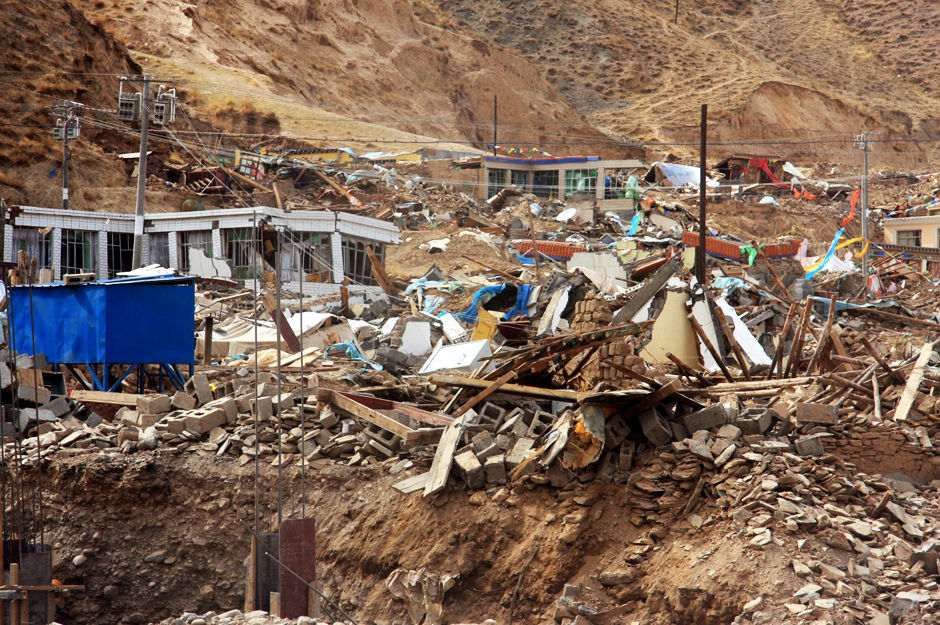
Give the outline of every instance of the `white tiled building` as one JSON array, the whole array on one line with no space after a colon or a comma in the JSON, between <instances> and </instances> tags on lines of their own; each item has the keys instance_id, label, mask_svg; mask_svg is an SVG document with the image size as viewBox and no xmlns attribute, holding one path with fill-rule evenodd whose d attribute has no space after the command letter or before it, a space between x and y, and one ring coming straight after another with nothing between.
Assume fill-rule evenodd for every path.
<instances>
[{"instance_id":1,"label":"white tiled building","mask_svg":"<svg viewBox=\"0 0 940 625\"><path fill-rule=\"evenodd\" d=\"M142 261L144 265L153 263L188 272L189 248L200 248L211 258L225 260L232 270L232 278L241 280L252 279L255 268L251 253L256 224L263 222L282 232L282 280L289 283L304 279L304 290L311 293L331 293L347 280L352 290L378 290L365 249L368 245L383 261L386 244L400 242L399 229L388 222L343 212L317 211L284 211L276 208L260 207L145 215ZM12 224L7 223L4 234L4 261L13 262L20 248L38 260L39 268L51 269L55 280L67 273L91 272L104 279L131 268L133 245L134 215L21 206Z\"/></svg>"}]
</instances>

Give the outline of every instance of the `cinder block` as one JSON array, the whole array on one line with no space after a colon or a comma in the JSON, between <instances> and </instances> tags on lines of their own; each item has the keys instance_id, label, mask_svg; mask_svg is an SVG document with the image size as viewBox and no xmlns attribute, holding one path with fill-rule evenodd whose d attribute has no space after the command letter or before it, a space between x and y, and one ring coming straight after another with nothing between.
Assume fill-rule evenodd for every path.
<instances>
[{"instance_id":1,"label":"cinder block","mask_svg":"<svg viewBox=\"0 0 940 625\"><path fill-rule=\"evenodd\" d=\"M37 388L31 385L20 384L17 388L17 398L22 402L32 405L42 405L51 401L51 391L42 386L40 379L40 384Z\"/></svg>"},{"instance_id":2,"label":"cinder block","mask_svg":"<svg viewBox=\"0 0 940 625\"><path fill-rule=\"evenodd\" d=\"M506 483L507 477L504 461L505 457L502 453L486 458L484 465L485 476L487 484L502 484Z\"/></svg>"},{"instance_id":3,"label":"cinder block","mask_svg":"<svg viewBox=\"0 0 940 625\"><path fill-rule=\"evenodd\" d=\"M798 422L802 424L807 423L836 424L839 423L838 409L835 405L816 403L798 403L795 414Z\"/></svg>"},{"instance_id":4,"label":"cinder block","mask_svg":"<svg viewBox=\"0 0 940 625\"><path fill-rule=\"evenodd\" d=\"M490 402L486 402L479 411L482 420L491 422L498 427L502 422L506 415L506 410Z\"/></svg>"},{"instance_id":5,"label":"cinder block","mask_svg":"<svg viewBox=\"0 0 940 625\"><path fill-rule=\"evenodd\" d=\"M726 424L728 420L726 411L724 405L719 403L708 406L702 409L686 415L682 419L685 426L689 433L693 433L699 430L708 430Z\"/></svg>"},{"instance_id":6,"label":"cinder block","mask_svg":"<svg viewBox=\"0 0 940 625\"><path fill-rule=\"evenodd\" d=\"M272 407L276 414L291 409L294 405L294 398L292 393L283 393L279 396L275 394L272 398Z\"/></svg>"},{"instance_id":7,"label":"cinder block","mask_svg":"<svg viewBox=\"0 0 940 625\"><path fill-rule=\"evenodd\" d=\"M208 402L202 408L220 408L225 412L226 418L229 423L234 423L237 419L238 415L238 411L236 403L234 399L230 397L225 397Z\"/></svg>"},{"instance_id":8,"label":"cinder block","mask_svg":"<svg viewBox=\"0 0 940 625\"><path fill-rule=\"evenodd\" d=\"M823 455L824 451L819 435L811 435L796 440L795 445L798 455L806 457L813 457Z\"/></svg>"},{"instance_id":9,"label":"cinder block","mask_svg":"<svg viewBox=\"0 0 940 625\"><path fill-rule=\"evenodd\" d=\"M655 446L658 447L666 445L673 440L671 430L663 419L656 413L654 409L649 409L639 415L639 421L645 437Z\"/></svg>"},{"instance_id":10,"label":"cinder block","mask_svg":"<svg viewBox=\"0 0 940 625\"><path fill-rule=\"evenodd\" d=\"M260 419L266 419L273 416L273 409L272 398L269 396L259 396L257 401L252 401L252 413L256 415Z\"/></svg>"},{"instance_id":11,"label":"cinder block","mask_svg":"<svg viewBox=\"0 0 940 625\"><path fill-rule=\"evenodd\" d=\"M54 413L56 417L62 417L70 413L72 409L72 407L67 398L63 396L58 396L41 407Z\"/></svg>"},{"instance_id":12,"label":"cinder block","mask_svg":"<svg viewBox=\"0 0 940 625\"><path fill-rule=\"evenodd\" d=\"M535 443L535 440L530 438L519 438L505 458L505 462L510 468L514 468L520 464L528 455Z\"/></svg>"},{"instance_id":13,"label":"cinder block","mask_svg":"<svg viewBox=\"0 0 940 625\"><path fill-rule=\"evenodd\" d=\"M459 473L463 478L469 488L474 489L482 489L485 484L485 477L483 467L479 460L473 452L468 450L453 457L454 465Z\"/></svg>"},{"instance_id":14,"label":"cinder block","mask_svg":"<svg viewBox=\"0 0 940 625\"><path fill-rule=\"evenodd\" d=\"M213 399L211 388L207 378L203 373L196 373L186 382L185 390L192 395L195 395L199 404L205 404Z\"/></svg>"},{"instance_id":15,"label":"cinder block","mask_svg":"<svg viewBox=\"0 0 940 625\"><path fill-rule=\"evenodd\" d=\"M177 391L171 399L171 408L179 410L189 410L196 407L196 399L190 395L181 391Z\"/></svg>"},{"instance_id":16,"label":"cinder block","mask_svg":"<svg viewBox=\"0 0 940 625\"><path fill-rule=\"evenodd\" d=\"M528 429L527 436L536 439L544 434L550 429L555 417L550 413L544 412L546 411L536 410Z\"/></svg>"},{"instance_id":17,"label":"cinder block","mask_svg":"<svg viewBox=\"0 0 940 625\"><path fill-rule=\"evenodd\" d=\"M163 414L168 412L172 409L171 400L168 396L160 394L153 394L151 395L144 395L137 398L137 412L144 414Z\"/></svg>"},{"instance_id":18,"label":"cinder block","mask_svg":"<svg viewBox=\"0 0 940 625\"><path fill-rule=\"evenodd\" d=\"M496 445L491 435L488 431L483 431L474 436L471 440L477 457L481 460L484 460L499 453L499 449Z\"/></svg>"},{"instance_id":19,"label":"cinder block","mask_svg":"<svg viewBox=\"0 0 940 625\"><path fill-rule=\"evenodd\" d=\"M182 418L185 430L193 434L200 436L204 435L214 428L225 424L227 420L224 410L220 408L202 408L183 413Z\"/></svg>"},{"instance_id":20,"label":"cinder block","mask_svg":"<svg viewBox=\"0 0 940 625\"><path fill-rule=\"evenodd\" d=\"M735 423L745 435L754 435L763 434L771 427L774 414L772 410L763 408L751 408L739 414Z\"/></svg>"}]
</instances>

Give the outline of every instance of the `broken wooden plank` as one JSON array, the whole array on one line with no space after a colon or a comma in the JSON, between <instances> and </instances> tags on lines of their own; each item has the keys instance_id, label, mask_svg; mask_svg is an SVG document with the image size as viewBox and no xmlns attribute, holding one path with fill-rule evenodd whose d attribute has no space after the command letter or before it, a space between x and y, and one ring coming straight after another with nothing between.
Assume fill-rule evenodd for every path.
<instances>
[{"instance_id":1,"label":"broken wooden plank","mask_svg":"<svg viewBox=\"0 0 940 625\"><path fill-rule=\"evenodd\" d=\"M746 380L751 380L750 370L741 348L728 325L728 320L720 308L716 306L713 310L718 318L718 324L721 328L729 344Z\"/></svg>"},{"instance_id":2,"label":"broken wooden plank","mask_svg":"<svg viewBox=\"0 0 940 625\"><path fill-rule=\"evenodd\" d=\"M379 285L386 294L393 296L398 296L399 290L395 287L393 282L386 272L380 260L376 255L370 246L366 246L366 252L370 261L372 273Z\"/></svg>"},{"instance_id":3,"label":"broken wooden plank","mask_svg":"<svg viewBox=\"0 0 940 625\"><path fill-rule=\"evenodd\" d=\"M127 406L136 408L138 398L143 396L138 394L109 392L77 389L70 392L70 396L73 400L83 402L122 406Z\"/></svg>"},{"instance_id":4,"label":"broken wooden plank","mask_svg":"<svg viewBox=\"0 0 940 625\"><path fill-rule=\"evenodd\" d=\"M694 332L705 346L708 351L719 367L725 378L730 382L735 382L735 379L724 363L719 352L708 337L704 330L692 314L688 314L688 318Z\"/></svg>"},{"instance_id":5,"label":"broken wooden plank","mask_svg":"<svg viewBox=\"0 0 940 625\"><path fill-rule=\"evenodd\" d=\"M379 410L396 411L411 418L435 425L443 425L451 423L448 417L424 411L416 407L369 396L321 388L317 392L318 401L330 403L338 410L366 421L402 438L404 447L433 444L440 440L441 428L412 428L383 413ZM372 406L362 402L370 402Z\"/></svg>"},{"instance_id":6,"label":"broken wooden plank","mask_svg":"<svg viewBox=\"0 0 940 625\"><path fill-rule=\"evenodd\" d=\"M473 417L470 413L464 415L449 425L445 429L439 441L431 467L429 471L423 495L427 497L436 493L443 489L446 485L453 462L453 457L465 428L465 424Z\"/></svg>"},{"instance_id":7,"label":"broken wooden plank","mask_svg":"<svg viewBox=\"0 0 940 625\"><path fill-rule=\"evenodd\" d=\"M807 367L807 373L811 373L818 362L828 342L835 314L835 298L831 298L826 323L824 329L819 338L819 340Z\"/></svg>"},{"instance_id":8,"label":"broken wooden plank","mask_svg":"<svg viewBox=\"0 0 940 625\"><path fill-rule=\"evenodd\" d=\"M932 353L935 342L923 344L920 354L915 363L903 392L897 404L894 416L894 421L901 421L906 420L916 398L920 385L923 380L926 366Z\"/></svg>"},{"instance_id":9,"label":"broken wooden plank","mask_svg":"<svg viewBox=\"0 0 940 625\"><path fill-rule=\"evenodd\" d=\"M680 271L679 256L675 256L667 262L648 278L643 285L623 307L614 315L611 325L617 325L629 322L663 286L673 274Z\"/></svg>"},{"instance_id":10,"label":"broken wooden plank","mask_svg":"<svg viewBox=\"0 0 940 625\"><path fill-rule=\"evenodd\" d=\"M779 335L779 341L775 350L770 370L768 374L768 378L773 378L775 369L783 370L783 355L786 337L790 329L798 304L791 303L780 334Z\"/></svg>"},{"instance_id":11,"label":"broken wooden plank","mask_svg":"<svg viewBox=\"0 0 940 625\"><path fill-rule=\"evenodd\" d=\"M818 379L809 375L784 379L742 381L731 383L719 383L706 388L694 389L682 389L682 393L690 395L702 394L746 393L751 391L778 390L811 384Z\"/></svg>"},{"instance_id":12,"label":"broken wooden plank","mask_svg":"<svg viewBox=\"0 0 940 625\"><path fill-rule=\"evenodd\" d=\"M579 401L583 394L576 391L561 389L551 389L506 383L497 390L500 393L575 403ZM455 386L465 388L487 389L493 382L487 380L451 375L441 375L433 374L428 378L431 383L444 386Z\"/></svg>"},{"instance_id":13,"label":"broken wooden plank","mask_svg":"<svg viewBox=\"0 0 940 625\"><path fill-rule=\"evenodd\" d=\"M408 478L394 484L393 483L393 488L405 494L409 494L420 490L424 490L427 484L431 472L429 471Z\"/></svg>"},{"instance_id":14,"label":"broken wooden plank","mask_svg":"<svg viewBox=\"0 0 940 625\"><path fill-rule=\"evenodd\" d=\"M280 329L280 333L288 352L295 354L300 351L300 344L293 330L290 326L287 319L277 307L275 298L269 294L262 295L262 301L268 313Z\"/></svg>"},{"instance_id":15,"label":"broken wooden plank","mask_svg":"<svg viewBox=\"0 0 940 625\"><path fill-rule=\"evenodd\" d=\"M516 370L511 370L496 380L489 383L487 387L469 399L454 412L452 416L456 419L488 397L516 376Z\"/></svg>"},{"instance_id":16,"label":"broken wooden plank","mask_svg":"<svg viewBox=\"0 0 940 625\"><path fill-rule=\"evenodd\" d=\"M897 373L884 359L877 351L868 339L867 337L862 336L861 339L864 346L869 353L878 363L894 380L900 384L904 384L906 382L904 377Z\"/></svg>"},{"instance_id":17,"label":"broken wooden plank","mask_svg":"<svg viewBox=\"0 0 940 625\"><path fill-rule=\"evenodd\" d=\"M784 378L790 377L798 372L800 367L800 362L802 358L803 344L813 305L813 299L807 298L799 321L788 358L786 367L783 373Z\"/></svg>"}]
</instances>

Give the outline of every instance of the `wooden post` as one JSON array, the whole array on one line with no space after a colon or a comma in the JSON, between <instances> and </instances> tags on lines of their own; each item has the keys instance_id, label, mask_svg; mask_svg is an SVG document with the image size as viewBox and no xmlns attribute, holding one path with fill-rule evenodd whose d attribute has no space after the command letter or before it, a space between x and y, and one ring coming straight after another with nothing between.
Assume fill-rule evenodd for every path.
<instances>
[{"instance_id":1,"label":"wooden post","mask_svg":"<svg viewBox=\"0 0 940 625\"><path fill-rule=\"evenodd\" d=\"M257 536L253 533L251 538L246 587L245 591L244 612L250 612L255 610L255 601L257 581Z\"/></svg>"},{"instance_id":2,"label":"wooden post","mask_svg":"<svg viewBox=\"0 0 940 625\"><path fill-rule=\"evenodd\" d=\"M20 600L14 600L10 602L10 625L20 625ZM19 569L19 564L15 563L10 563L10 585L15 587L19 585L20 580Z\"/></svg>"},{"instance_id":3,"label":"wooden post","mask_svg":"<svg viewBox=\"0 0 940 625\"><path fill-rule=\"evenodd\" d=\"M716 362L727 380L732 383L736 381L724 363L719 352L711 342L707 335L692 314L688 314L688 318L694 332L705 346Z\"/></svg>"},{"instance_id":4,"label":"wooden post","mask_svg":"<svg viewBox=\"0 0 940 625\"><path fill-rule=\"evenodd\" d=\"M706 224L706 137L707 105L702 103L701 108L700 135L700 161L699 226L699 244L696 249L695 260L695 275L699 284L704 289L706 284L706 239L707 235Z\"/></svg>"},{"instance_id":5,"label":"wooden post","mask_svg":"<svg viewBox=\"0 0 940 625\"><path fill-rule=\"evenodd\" d=\"M205 319L204 334L204 352L203 365L211 365L212 359L212 346L213 336L214 318L210 315Z\"/></svg>"},{"instance_id":6,"label":"wooden post","mask_svg":"<svg viewBox=\"0 0 940 625\"><path fill-rule=\"evenodd\" d=\"M308 592L307 597L308 605L307 616L314 618L318 618L321 616L320 597L312 588L308 587Z\"/></svg>"},{"instance_id":7,"label":"wooden post","mask_svg":"<svg viewBox=\"0 0 940 625\"><path fill-rule=\"evenodd\" d=\"M269 613L270 615L279 617L281 612L280 607L280 592L270 592L270 608Z\"/></svg>"},{"instance_id":8,"label":"wooden post","mask_svg":"<svg viewBox=\"0 0 940 625\"><path fill-rule=\"evenodd\" d=\"M733 332L729 327L727 319L721 309L717 307L713 309L717 317L723 332L731 347L733 353L739 365L746 380L751 380L750 370L744 354L733 334Z\"/></svg>"},{"instance_id":9,"label":"wooden post","mask_svg":"<svg viewBox=\"0 0 940 625\"><path fill-rule=\"evenodd\" d=\"M811 374L814 367L817 363L827 344L835 315L836 303L835 297L830 298L827 320L824 329L819 338L816 348L813 353L807 368L807 374Z\"/></svg>"},{"instance_id":10,"label":"wooden post","mask_svg":"<svg viewBox=\"0 0 940 625\"><path fill-rule=\"evenodd\" d=\"M791 348L786 368L783 373L783 377L789 377L798 373L800 365L800 360L802 355L803 341L806 331L806 327L809 322L810 312L814 301L810 298L807 299L799 321Z\"/></svg>"}]
</instances>

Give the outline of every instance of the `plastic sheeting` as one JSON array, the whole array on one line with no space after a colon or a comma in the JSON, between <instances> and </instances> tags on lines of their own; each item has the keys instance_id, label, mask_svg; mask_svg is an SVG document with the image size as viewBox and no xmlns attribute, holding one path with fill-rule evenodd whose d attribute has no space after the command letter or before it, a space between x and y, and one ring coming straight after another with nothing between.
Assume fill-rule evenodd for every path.
<instances>
[{"instance_id":1,"label":"plastic sheeting","mask_svg":"<svg viewBox=\"0 0 940 625\"><path fill-rule=\"evenodd\" d=\"M672 185L676 187L684 187L688 185L699 185L701 173L699 167L678 164L674 163L654 162L651 166L651 170L658 168L663 177ZM706 187L719 187L718 182L706 176Z\"/></svg>"},{"instance_id":2,"label":"plastic sheeting","mask_svg":"<svg viewBox=\"0 0 940 625\"><path fill-rule=\"evenodd\" d=\"M464 322L470 324L474 324L477 319L477 306L479 302L485 303L503 291L505 284L499 284L497 285L487 286L477 290L474 294L472 301L467 310L461 313L457 313L455 317Z\"/></svg>"}]
</instances>

